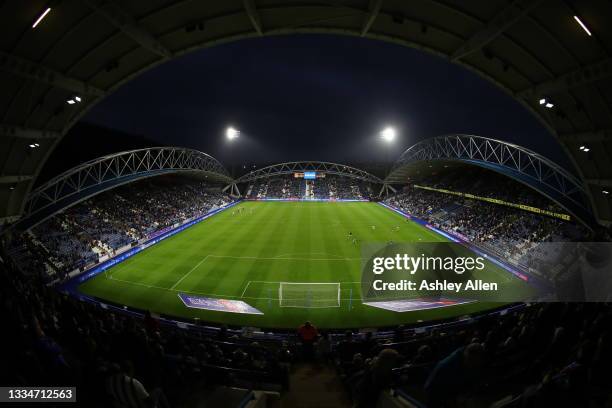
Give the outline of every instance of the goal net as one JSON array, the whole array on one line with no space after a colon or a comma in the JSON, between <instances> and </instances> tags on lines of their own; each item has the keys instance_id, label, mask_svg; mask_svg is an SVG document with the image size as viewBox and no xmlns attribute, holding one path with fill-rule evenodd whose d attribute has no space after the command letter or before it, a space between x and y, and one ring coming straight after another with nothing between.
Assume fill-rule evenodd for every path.
<instances>
[{"instance_id":1,"label":"goal net","mask_svg":"<svg viewBox=\"0 0 612 408\"><path fill-rule=\"evenodd\" d=\"M340 283L308 283L280 282L279 289L279 301L280 307L311 308L319 308L340 307Z\"/></svg>"}]
</instances>

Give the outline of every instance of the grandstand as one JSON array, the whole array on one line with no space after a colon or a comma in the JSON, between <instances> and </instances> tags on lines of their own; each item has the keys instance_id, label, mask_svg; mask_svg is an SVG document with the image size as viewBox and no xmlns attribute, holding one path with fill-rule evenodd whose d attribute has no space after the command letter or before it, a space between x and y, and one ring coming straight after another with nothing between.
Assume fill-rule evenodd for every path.
<instances>
[{"instance_id":1,"label":"grandstand","mask_svg":"<svg viewBox=\"0 0 612 408\"><path fill-rule=\"evenodd\" d=\"M371 1L272 3L260 1L189 2L169 0L154 2L23 2L1 1L0 94L0 311L3 327L0 367L0 406L37 398L54 407L71 398L82 407L380 407L437 408L610 407L612 399L608 368L612 362L612 310L610 164L610 39L605 22L612 19L612 6L599 2L457 2L425 0L415 7L407 2ZM322 161L292 161L241 166L242 172L201 150L176 145L170 136L162 147L125 148L83 159L76 148L66 152L75 163L49 175L41 169L54 150L67 149L60 140L90 108L143 71L201 47L265 35L317 33L353 35L405 45L439 54L491 81L536 116L568 156L563 164L522 145L490 137L457 133L421 138L403 151L389 145L393 159L363 165ZM50 387L63 393L47 397L26 387ZM232 127L227 139L255 138Z\"/></svg>"}]
</instances>

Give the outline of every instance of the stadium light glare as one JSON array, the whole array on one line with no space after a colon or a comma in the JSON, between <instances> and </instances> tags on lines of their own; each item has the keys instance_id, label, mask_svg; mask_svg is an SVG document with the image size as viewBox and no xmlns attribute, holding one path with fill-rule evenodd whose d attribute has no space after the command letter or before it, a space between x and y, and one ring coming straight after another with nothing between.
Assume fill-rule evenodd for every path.
<instances>
[{"instance_id":1,"label":"stadium light glare","mask_svg":"<svg viewBox=\"0 0 612 408\"><path fill-rule=\"evenodd\" d=\"M582 146L581 145L579 149L581 150L584 150L585 148L585 146L583 145Z\"/></svg>"},{"instance_id":2,"label":"stadium light glare","mask_svg":"<svg viewBox=\"0 0 612 408\"><path fill-rule=\"evenodd\" d=\"M395 129L391 127L387 127L381 131L380 134L381 138L387 142L391 142L395 139L396 133Z\"/></svg>"},{"instance_id":3,"label":"stadium light glare","mask_svg":"<svg viewBox=\"0 0 612 408\"><path fill-rule=\"evenodd\" d=\"M539 100L539 104L542 105L545 103L546 103L546 99L544 98L542 98Z\"/></svg>"},{"instance_id":4,"label":"stadium light glare","mask_svg":"<svg viewBox=\"0 0 612 408\"><path fill-rule=\"evenodd\" d=\"M602 193L606 195L610 194L609 193L609 191L607 190L602 190Z\"/></svg>"},{"instance_id":5,"label":"stadium light glare","mask_svg":"<svg viewBox=\"0 0 612 408\"><path fill-rule=\"evenodd\" d=\"M573 16L576 21L588 35L588 36L592 36L591 32L590 31L586 26L581 20L578 16L575 15Z\"/></svg>"},{"instance_id":6,"label":"stadium light glare","mask_svg":"<svg viewBox=\"0 0 612 408\"><path fill-rule=\"evenodd\" d=\"M66 102L71 105L78 103L80 103L82 100L82 98L78 96L73 96L73 97L67 100Z\"/></svg>"},{"instance_id":7,"label":"stadium light glare","mask_svg":"<svg viewBox=\"0 0 612 408\"><path fill-rule=\"evenodd\" d=\"M39 24L47 15L51 10L51 8L49 7L47 8L46 8L44 12L38 17L34 23L33 22L32 28L36 28Z\"/></svg>"},{"instance_id":8,"label":"stadium light glare","mask_svg":"<svg viewBox=\"0 0 612 408\"><path fill-rule=\"evenodd\" d=\"M226 138L227 136L228 140L232 140L238 138L240 131L239 131L234 128L230 126L226 130Z\"/></svg>"},{"instance_id":9,"label":"stadium light glare","mask_svg":"<svg viewBox=\"0 0 612 408\"><path fill-rule=\"evenodd\" d=\"M590 150L590 149L586 147L582 150L585 152L589 152Z\"/></svg>"},{"instance_id":10,"label":"stadium light glare","mask_svg":"<svg viewBox=\"0 0 612 408\"><path fill-rule=\"evenodd\" d=\"M554 107L554 104L553 104L549 102L545 104L545 107L550 109L550 108Z\"/></svg>"}]
</instances>

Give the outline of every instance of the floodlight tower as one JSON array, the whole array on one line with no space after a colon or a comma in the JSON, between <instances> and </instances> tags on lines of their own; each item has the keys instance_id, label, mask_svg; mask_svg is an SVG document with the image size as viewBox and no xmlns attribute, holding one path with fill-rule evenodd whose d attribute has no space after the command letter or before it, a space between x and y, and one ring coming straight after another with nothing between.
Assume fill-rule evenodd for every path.
<instances>
[{"instance_id":1,"label":"floodlight tower","mask_svg":"<svg viewBox=\"0 0 612 408\"><path fill-rule=\"evenodd\" d=\"M240 131L231 126L229 126L226 130L225 134L226 134L227 139L230 141L234 140L238 138L240 134Z\"/></svg>"},{"instance_id":2,"label":"floodlight tower","mask_svg":"<svg viewBox=\"0 0 612 408\"><path fill-rule=\"evenodd\" d=\"M392 126L388 126L381 130L379 134L381 139L386 146L386 160L388 168L386 170L386 176L391 172L392 167L390 151L394 143L396 136L396 131ZM381 190L380 195L382 196L383 192L387 195L389 186L386 184L384 184Z\"/></svg>"},{"instance_id":3,"label":"floodlight tower","mask_svg":"<svg viewBox=\"0 0 612 408\"><path fill-rule=\"evenodd\" d=\"M228 142L232 142L237 139L238 139L240 135L240 131L236 129L236 128L232 126L228 126L225 131L225 135ZM224 191L229 188L231 191L231 195L240 196L240 193L235 183L232 183L225 188ZM235 173L234 168L234 163L232 162L230 169L230 173L233 178Z\"/></svg>"},{"instance_id":4,"label":"floodlight tower","mask_svg":"<svg viewBox=\"0 0 612 408\"><path fill-rule=\"evenodd\" d=\"M386 146L386 153L387 155L386 160L389 166L388 172L391 168L390 159L390 151L396 137L396 130L392 127L388 126L383 129L379 134L381 139Z\"/></svg>"}]
</instances>

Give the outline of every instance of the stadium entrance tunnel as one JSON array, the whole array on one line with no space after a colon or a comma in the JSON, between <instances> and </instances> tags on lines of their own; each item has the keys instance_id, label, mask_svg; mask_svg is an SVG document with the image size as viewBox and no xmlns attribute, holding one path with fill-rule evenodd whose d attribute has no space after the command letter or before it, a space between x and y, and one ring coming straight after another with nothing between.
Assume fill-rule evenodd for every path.
<instances>
[{"instance_id":1,"label":"stadium entrance tunnel","mask_svg":"<svg viewBox=\"0 0 612 408\"><path fill-rule=\"evenodd\" d=\"M417 143L403 152L384 181L385 184L404 184L413 176L432 167L445 166L450 163L461 163L477 166L494 171L528 186L556 203L585 225L592 227L596 222L590 203L588 193L580 180L563 168L545 157L523 147L494 139L470 135L455 134L435 137Z\"/></svg>"},{"instance_id":2,"label":"stadium entrance tunnel","mask_svg":"<svg viewBox=\"0 0 612 408\"><path fill-rule=\"evenodd\" d=\"M145 178L174 173L198 173L211 182L222 184L233 183L233 179L219 161L207 154L196 150L176 147L155 147L121 152L101 157L79 165L55 177L31 192L26 201L23 217L11 227L17 230L25 231L66 209L104 191Z\"/></svg>"}]
</instances>

